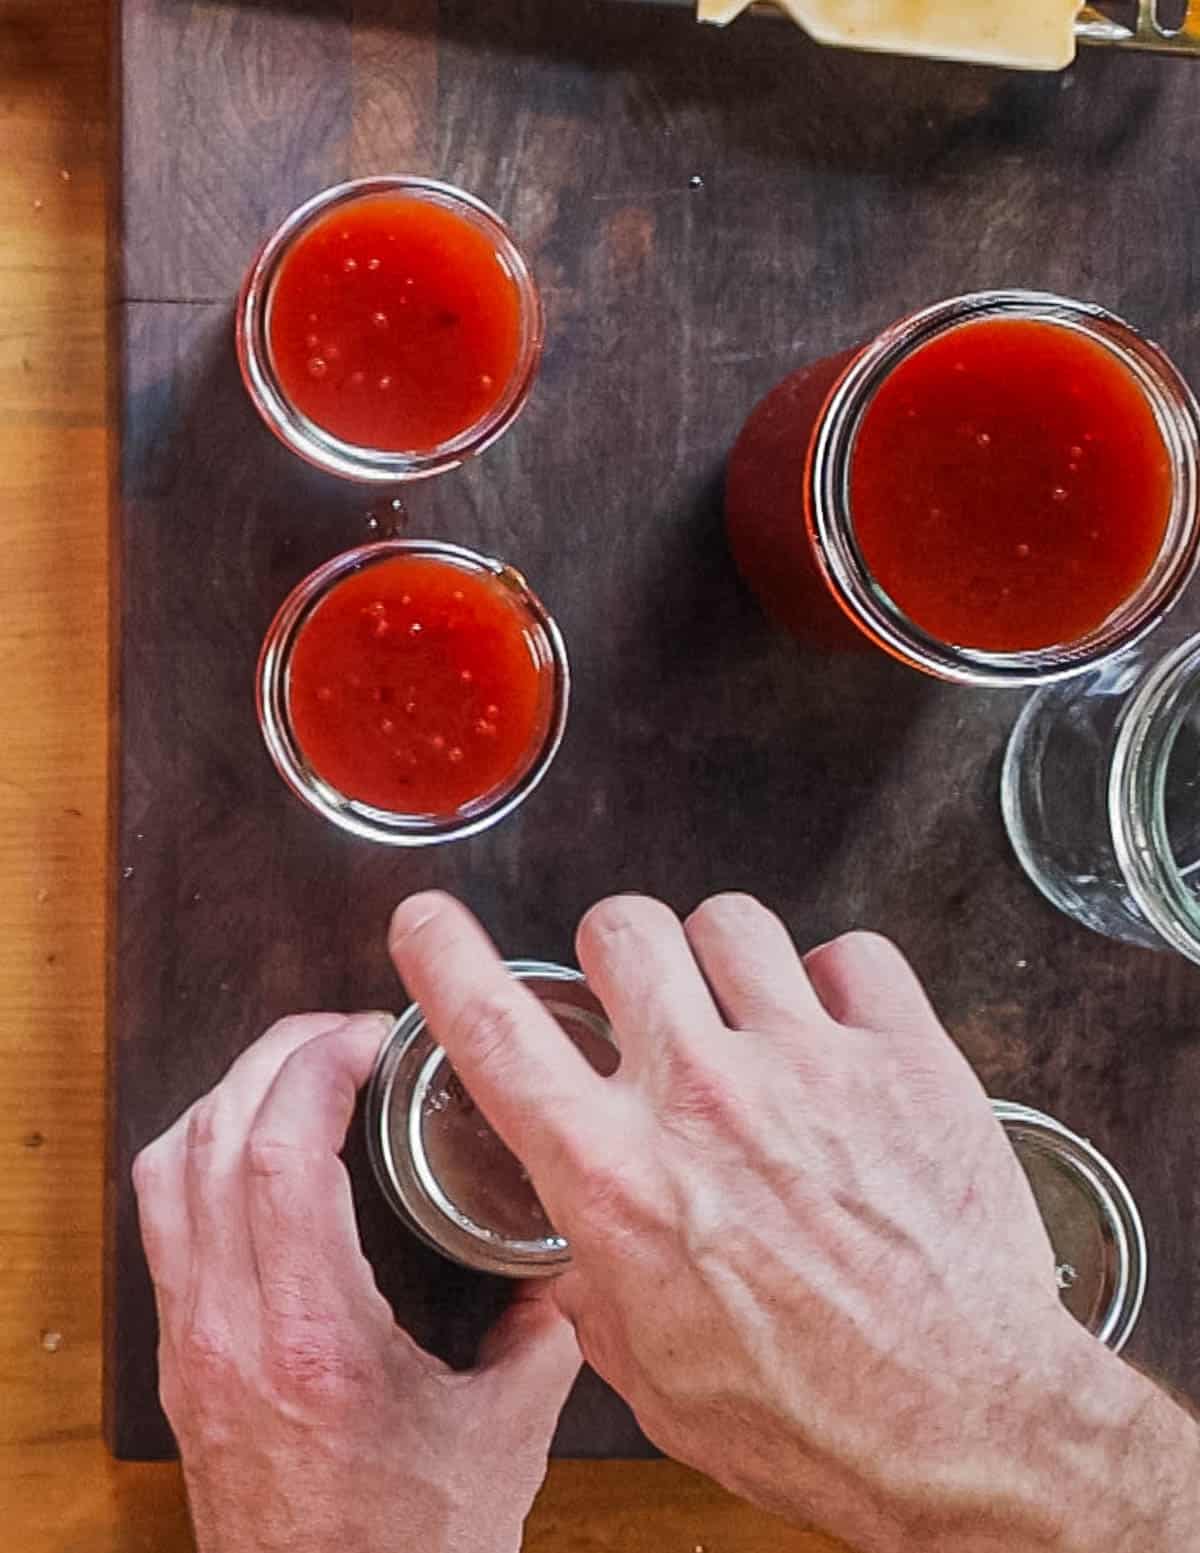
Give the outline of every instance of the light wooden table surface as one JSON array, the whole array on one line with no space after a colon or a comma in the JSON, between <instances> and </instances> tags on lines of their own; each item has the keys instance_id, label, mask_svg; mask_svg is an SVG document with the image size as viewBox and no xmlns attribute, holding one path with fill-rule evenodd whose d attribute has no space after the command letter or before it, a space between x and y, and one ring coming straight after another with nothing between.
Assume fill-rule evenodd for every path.
<instances>
[{"instance_id":1,"label":"light wooden table surface","mask_svg":"<svg viewBox=\"0 0 1200 1553\"><path fill-rule=\"evenodd\" d=\"M0 0L0 625L0 683L5 687L0 756L0 1544L21 1553L171 1553L191 1546L177 1467L111 1464L100 1441L100 1300L103 1113L107 669L105 335L106 0ZM703 1480L669 1464L557 1464L529 1527L528 1553L743 1553L790 1549L830 1553L832 1544L791 1531L729 1499Z\"/></svg>"}]
</instances>

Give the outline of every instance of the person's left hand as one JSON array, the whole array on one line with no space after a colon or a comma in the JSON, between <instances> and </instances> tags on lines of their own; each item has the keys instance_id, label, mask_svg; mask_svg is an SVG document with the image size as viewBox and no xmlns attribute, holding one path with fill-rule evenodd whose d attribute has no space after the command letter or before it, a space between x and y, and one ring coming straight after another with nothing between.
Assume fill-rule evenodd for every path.
<instances>
[{"instance_id":1,"label":"person's left hand","mask_svg":"<svg viewBox=\"0 0 1200 1553\"><path fill-rule=\"evenodd\" d=\"M338 1157L356 1100L391 1022L383 1015L310 1014L280 1021L238 1059L222 1082L141 1153L133 1167L143 1238L158 1300L161 1398L180 1445L199 1553L396 1553L514 1553L545 1468L551 1433L580 1363L574 1335L541 1286L519 1285L513 1304L486 1341L476 1371L456 1374L424 1352L397 1326L361 1251L346 1172Z\"/></svg>"}]
</instances>

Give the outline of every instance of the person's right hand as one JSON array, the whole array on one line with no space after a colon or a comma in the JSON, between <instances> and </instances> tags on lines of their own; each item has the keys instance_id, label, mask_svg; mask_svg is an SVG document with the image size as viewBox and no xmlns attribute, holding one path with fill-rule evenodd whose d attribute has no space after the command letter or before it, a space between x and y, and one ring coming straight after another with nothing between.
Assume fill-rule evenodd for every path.
<instances>
[{"instance_id":1,"label":"person's right hand","mask_svg":"<svg viewBox=\"0 0 1200 1553\"><path fill-rule=\"evenodd\" d=\"M613 898L590 911L578 931L579 960L611 1019L623 1059L614 1079L597 1077L527 990L509 978L487 937L461 906L440 895L418 895L396 910L389 939L395 965L485 1115L527 1167L555 1226L571 1240L574 1266L557 1284L558 1303L575 1324L586 1359L630 1402L647 1434L665 1450L760 1503L830 1529L868 1550L1143 1549L1177 1547L1144 1479L1114 1503L1115 1465L1102 1450L1114 1428L1130 1463L1127 1424L1148 1418L1156 1393L1079 1328L1058 1301L1052 1252L1028 1185L976 1078L942 1028L910 967L888 941L855 933L800 958L780 920L748 897L716 896L682 924L666 906L642 897ZM1166 1402L1149 1457L1185 1443L1199 1466L1191 1424Z\"/></svg>"}]
</instances>

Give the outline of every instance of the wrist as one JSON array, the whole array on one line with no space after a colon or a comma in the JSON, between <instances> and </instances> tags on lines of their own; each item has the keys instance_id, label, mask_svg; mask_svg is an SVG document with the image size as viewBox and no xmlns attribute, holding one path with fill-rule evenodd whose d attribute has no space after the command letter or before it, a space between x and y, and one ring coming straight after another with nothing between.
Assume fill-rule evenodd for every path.
<instances>
[{"instance_id":1,"label":"wrist","mask_svg":"<svg viewBox=\"0 0 1200 1553\"><path fill-rule=\"evenodd\" d=\"M882 1433L856 1426L854 1442L843 1436L839 1471L825 1452L814 1462L811 1429L795 1418L783 1431L793 1449L777 1445L735 1464L726 1452L719 1468L696 1452L691 1458L735 1491L792 1520L826 1526L844 1524L848 1505L855 1505L855 1544L872 1553L1097 1553L1194 1553L1200 1520L1200 1424L1157 1385L1101 1345L1056 1305L1014 1337L1012 1351L969 1377L934 1366L925 1399L906 1405L900 1395Z\"/></svg>"},{"instance_id":2,"label":"wrist","mask_svg":"<svg viewBox=\"0 0 1200 1553\"><path fill-rule=\"evenodd\" d=\"M1060 1553L1093 1553L1102 1546L1109 1553L1191 1553L1200 1523L1200 1426L1156 1384L1101 1345L1064 1312L1047 1322L1034 1360L1005 1387L1004 1401L987 1418L985 1448L986 1488L966 1462L962 1481L973 1490L956 1503L949 1499L940 1525L925 1524L915 1544L936 1553L1024 1553L1044 1549Z\"/></svg>"},{"instance_id":3,"label":"wrist","mask_svg":"<svg viewBox=\"0 0 1200 1553\"><path fill-rule=\"evenodd\" d=\"M1176 1401L1157 1383L1080 1332L1078 1343L1093 1350L1077 1362L1079 1396L1072 1417L1073 1429L1064 1442L1064 1467L1073 1468L1072 1524L1064 1528L1063 1548L1089 1553L1101 1546L1113 1553L1190 1553L1200 1535L1200 1426L1190 1410Z\"/></svg>"}]
</instances>

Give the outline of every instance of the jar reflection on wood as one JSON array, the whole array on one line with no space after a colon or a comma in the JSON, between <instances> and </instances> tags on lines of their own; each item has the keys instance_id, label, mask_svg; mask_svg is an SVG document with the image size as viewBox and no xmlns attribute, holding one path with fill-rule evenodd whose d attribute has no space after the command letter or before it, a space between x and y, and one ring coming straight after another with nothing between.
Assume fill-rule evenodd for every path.
<instances>
[{"instance_id":1,"label":"jar reflection on wood","mask_svg":"<svg viewBox=\"0 0 1200 1553\"><path fill-rule=\"evenodd\" d=\"M1010 737L1002 774L1002 805L1007 832L1025 872L1052 903L1084 925L1108 936L1152 948L1172 948L1200 964L1200 639L1197 635L1166 655L1146 644L1071 680L1039 690L1026 705Z\"/></svg>"}]
</instances>

